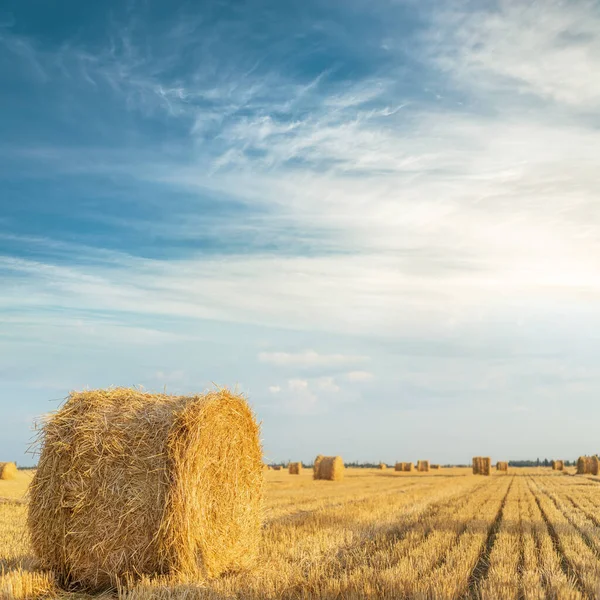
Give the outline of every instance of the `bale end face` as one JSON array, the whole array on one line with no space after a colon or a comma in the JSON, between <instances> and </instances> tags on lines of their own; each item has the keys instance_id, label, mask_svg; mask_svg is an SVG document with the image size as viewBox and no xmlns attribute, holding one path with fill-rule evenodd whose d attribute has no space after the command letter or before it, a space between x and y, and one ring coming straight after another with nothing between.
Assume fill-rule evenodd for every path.
<instances>
[{"instance_id":1,"label":"bale end face","mask_svg":"<svg viewBox=\"0 0 600 600\"><path fill-rule=\"evenodd\" d=\"M91 590L104 589L143 575L170 574L184 580L197 580L250 566L257 552L260 538L263 467L259 428L246 400L225 390L188 398L144 393L134 389L119 388L75 393L44 427L40 460L30 490L28 522L33 549L44 568L53 570L64 584Z\"/></svg>"}]
</instances>

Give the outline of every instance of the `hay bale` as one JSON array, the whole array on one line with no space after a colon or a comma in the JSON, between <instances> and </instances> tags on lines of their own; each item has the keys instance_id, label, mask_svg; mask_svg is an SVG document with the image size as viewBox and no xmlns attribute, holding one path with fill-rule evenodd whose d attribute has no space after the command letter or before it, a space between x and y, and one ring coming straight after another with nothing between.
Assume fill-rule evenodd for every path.
<instances>
[{"instance_id":1,"label":"hay bale","mask_svg":"<svg viewBox=\"0 0 600 600\"><path fill-rule=\"evenodd\" d=\"M431 464L430 467L431 470L440 470L440 465L438 464Z\"/></svg>"},{"instance_id":2,"label":"hay bale","mask_svg":"<svg viewBox=\"0 0 600 600\"><path fill-rule=\"evenodd\" d=\"M504 472L508 472L508 462L502 461L498 461L496 467L497 471Z\"/></svg>"},{"instance_id":3,"label":"hay bale","mask_svg":"<svg viewBox=\"0 0 600 600\"><path fill-rule=\"evenodd\" d=\"M414 470L414 466L412 462L399 462L395 464L395 471L406 472L411 472Z\"/></svg>"},{"instance_id":4,"label":"hay bale","mask_svg":"<svg viewBox=\"0 0 600 600\"><path fill-rule=\"evenodd\" d=\"M491 458L489 457L480 457L480 472L479 474L486 476L490 476L491 474Z\"/></svg>"},{"instance_id":5,"label":"hay bale","mask_svg":"<svg viewBox=\"0 0 600 600\"><path fill-rule=\"evenodd\" d=\"M197 580L250 566L257 552L261 535L262 457L258 423L244 398L223 389L200 396L182 397L146 393L133 389L119 388L72 393L65 404L44 426L40 461L31 485L28 523L32 545L42 569L54 570L62 584L96 590L113 587L119 582L149 574L175 575L182 580Z\"/></svg>"},{"instance_id":6,"label":"hay bale","mask_svg":"<svg viewBox=\"0 0 600 600\"><path fill-rule=\"evenodd\" d=\"M473 460L473 467L472 465L473 474L478 475L484 475L488 476L491 475L491 457L474 457Z\"/></svg>"},{"instance_id":7,"label":"hay bale","mask_svg":"<svg viewBox=\"0 0 600 600\"><path fill-rule=\"evenodd\" d=\"M378 469L382 470L386 470L387 468L387 464L383 463L379 463L378 468Z\"/></svg>"},{"instance_id":8,"label":"hay bale","mask_svg":"<svg viewBox=\"0 0 600 600\"><path fill-rule=\"evenodd\" d=\"M301 462L290 462L288 469L289 474L300 475L303 467Z\"/></svg>"},{"instance_id":9,"label":"hay bale","mask_svg":"<svg viewBox=\"0 0 600 600\"><path fill-rule=\"evenodd\" d=\"M428 460L419 460L417 463L417 471L420 472L429 472L430 468L430 465Z\"/></svg>"},{"instance_id":10,"label":"hay bale","mask_svg":"<svg viewBox=\"0 0 600 600\"><path fill-rule=\"evenodd\" d=\"M323 460L324 456L319 454L315 459L314 463L313 464L313 479L315 480L320 479L319 474L319 470L321 461Z\"/></svg>"},{"instance_id":11,"label":"hay bale","mask_svg":"<svg viewBox=\"0 0 600 600\"><path fill-rule=\"evenodd\" d=\"M318 455L315 461L313 471L313 479L320 480L339 481L343 479L344 473L344 464L342 458L339 456L326 456Z\"/></svg>"},{"instance_id":12,"label":"hay bale","mask_svg":"<svg viewBox=\"0 0 600 600\"><path fill-rule=\"evenodd\" d=\"M588 466L589 472L589 473L595 476L598 476L600 471L600 461L598 457L599 456L594 455L590 457L589 458Z\"/></svg>"},{"instance_id":13,"label":"hay bale","mask_svg":"<svg viewBox=\"0 0 600 600\"><path fill-rule=\"evenodd\" d=\"M280 465L274 465L273 464L272 469L278 471L282 470L282 466Z\"/></svg>"},{"instance_id":14,"label":"hay bale","mask_svg":"<svg viewBox=\"0 0 600 600\"><path fill-rule=\"evenodd\" d=\"M551 464L552 468L552 470L563 471L564 469L564 461L560 460L552 460Z\"/></svg>"},{"instance_id":15,"label":"hay bale","mask_svg":"<svg viewBox=\"0 0 600 600\"><path fill-rule=\"evenodd\" d=\"M0 480L7 480L14 479L18 472L17 465L13 462L0 462Z\"/></svg>"},{"instance_id":16,"label":"hay bale","mask_svg":"<svg viewBox=\"0 0 600 600\"><path fill-rule=\"evenodd\" d=\"M585 474L586 472L586 457L582 456L580 456L577 461L577 474Z\"/></svg>"}]
</instances>

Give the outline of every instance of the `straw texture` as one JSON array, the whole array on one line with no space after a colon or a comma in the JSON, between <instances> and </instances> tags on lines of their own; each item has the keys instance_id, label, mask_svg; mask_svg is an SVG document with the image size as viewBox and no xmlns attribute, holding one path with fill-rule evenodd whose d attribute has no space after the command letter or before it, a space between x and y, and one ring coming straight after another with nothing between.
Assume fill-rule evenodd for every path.
<instances>
[{"instance_id":1,"label":"straw texture","mask_svg":"<svg viewBox=\"0 0 600 600\"><path fill-rule=\"evenodd\" d=\"M72 393L63 407L43 426L39 467L31 485L28 521L32 545L42 568L54 570L63 585L93 589L114 587L118 582L133 579L145 574L170 574L182 580L196 580L247 567L254 561L260 538L263 464L258 425L245 399L222 389L202 396L182 397L149 394L133 389L113 389Z\"/></svg>"},{"instance_id":2,"label":"straw texture","mask_svg":"<svg viewBox=\"0 0 600 600\"><path fill-rule=\"evenodd\" d=\"M430 468L430 465L428 460L419 460L417 463L417 471L420 472L429 472Z\"/></svg>"},{"instance_id":3,"label":"straw texture","mask_svg":"<svg viewBox=\"0 0 600 600\"><path fill-rule=\"evenodd\" d=\"M15 462L0 462L0 480L9 480L15 478L18 472Z\"/></svg>"},{"instance_id":4,"label":"straw texture","mask_svg":"<svg viewBox=\"0 0 600 600\"><path fill-rule=\"evenodd\" d=\"M498 461L496 465L496 467L497 471L506 472L508 472L508 462L502 461Z\"/></svg>"},{"instance_id":5,"label":"straw texture","mask_svg":"<svg viewBox=\"0 0 600 600\"><path fill-rule=\"evenodd\" d=\"M339 481L343 479L344 475L344 464L341 456L326 456L318 455L315 460L313 471L313 479L318 480L322 480Z\"/></svg>"}]
</instances>

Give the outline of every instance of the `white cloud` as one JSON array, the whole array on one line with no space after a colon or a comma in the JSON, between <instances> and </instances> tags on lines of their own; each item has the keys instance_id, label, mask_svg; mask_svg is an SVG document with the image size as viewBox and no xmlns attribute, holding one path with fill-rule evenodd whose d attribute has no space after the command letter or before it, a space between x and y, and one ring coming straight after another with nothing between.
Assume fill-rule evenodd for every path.
<instances>
[{"instance_id":1,"label":"white cloud","mask_svg":"<svg viewBox=\"0 0 600 600\"><path fill-rule=\"evenodd\" d=\"M346 374L347 379L352 382L364 382L369 381L373 379L373 374L369 372L365 371L353 371Z\"/></svg>"},{"instance_id":2,"label":"white cloud","mask_svg":"<svg viewBox=\"0 0 600 600\"><path fill-rule=\"evenodd\" d=\"M308 388L308 382L307 380L297 379L290 379L288 382L288 388L293 391L300 391L307 390Z\"/></svg>"},{"instance_id":3,"label":"white cloud","mask_svg":"<svg viewBox=\"0 0 600 600\"><path fill-rule=\"evenodd\" d=\"M595 108L600 101L600 82L596 75L600 67L600 17L596 3L585 0L566 2L552 0L524 3L517 0L501 0L497 10L470 10L452 9L439 11L428 42L434 46L438 62L457 77L462 84L477 89L534 94L569 106Z\"/></svg>"},{"instance_id":4,"label":"white cloud","mask_svg":"<svg viewBox=\"0 0 600 600\"><path fill-rule=\"evenodd\" d=\"M344 365L364 362L368 358L361 356L356 356L337 354L320 354L313 350L298 353L276 352L263 352L259 353L259 360L264 363L272 364L278 366L328 367Z\"/></svg>"},{"instance_id":5,"label":"white cloud","mask_svg":"<svg viewBox=\"0 0 600 600\"><path fill-rule=\"evenodd\" d=\"M276 394L280 392L281 391L281 387L278 385L272 385L268 388L271 393Z\"/></svg>"},{"instance_id":6,"label":"white cloud","mask_svg":"<svg viewBox=\"0 0 600 600\"><path fill-rule=\"evenodd\" d=\"M322 391L332 393L336 393L340 391L340 387L336 383L334 377L321 377L316 381L318 389Z\"/></svg>"}]
</instances>

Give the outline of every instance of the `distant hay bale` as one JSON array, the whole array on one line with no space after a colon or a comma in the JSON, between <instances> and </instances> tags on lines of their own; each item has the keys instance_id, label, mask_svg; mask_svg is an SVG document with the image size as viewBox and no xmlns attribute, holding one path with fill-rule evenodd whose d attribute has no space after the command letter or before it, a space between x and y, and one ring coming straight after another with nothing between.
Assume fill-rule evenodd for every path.
<instances>
[{"instance_id":1,"label":"distant hay bale","mask_svg":"<svg viewBox=\"0 0 600 600\"><path fill-rule=\"evenodd\" d=\"M440 465L438 464L431 464L430 467L431 470L440 470Z\"/></svg>"},{"instance_id":2,"label":"distant hay bale","mask_svg":"<svg viewBox=\"0 0 600 600\"><path fill-rule=\"evenodd\" d=\"M473 474L478 475L484 475L488 476L491 475L491 461L490 457L474 457L472 465Z\"/></svg>"},{"instance_id":3,"label":"distant hay bale","mask_svg":"<svg viewBox=\"0 0 600 600\"><path fill-rule=\"evenodd\" d=\"M508 462L502 461L498 461L496 465L496 467L497 471L506 472L508 472Z\"/></svg>"},{"instance_id":4,"label":"distant hay bale","mask_svg":"<svg viewBox=\"0 0 600 600\"><path fill-rule=\"evenodd\" d=\"M319 470L321 461L323 460L324 456L319 454L315 459L314 463L313 464L313 479L315 480L320 479L319 474Z\"/></svg>"},{"instance_id":5,"label":"distant hay bale","mask_svg":"<svg viewBox=\"0 0 600 600\"><path fill-rule=\"evenodd\" d=\"M414 468L414 466L412 462L397 462L395 465L395 471L404 472L412 472Z\"/></svg>"},{"instance_id":6,"label":"distant hay bale","mask_svg":"<svg viewBox=\"0 0 600 600\"><path fill-rule=\"evenodd\" d=\"M278 471L282 470L282 466L280 465L274 465L273 464L272 469Z\"/></svg>"},{"instance_id":7,"label":"distant hay bale","mask_svg":"<svg viewBox=\"0 0 600 600\"><path fill-rule=\"evenodd\" d=\"M579 456L577 463L577 474L591 474L597 476L600 472L600 459L595 455L593 456Z\"/></svg>"},{"instance_id":8,"label":"distant hay bale","mask_svg":"<svg viewBox=\"0 0 600 600\"><path fill-rule=\"evenodd\" d=\"M289 474L300 475L303 467L301 462L290 462L288 468L288 470Z\"/></svg>"},{"instance_id":9,"label":"distant hay bale","mask_svg":"<svg viewBox=\"0 0 600 600\"><path fill-rule=\"evenodd\" d=\"M313 479L318 480L341 481L344 476L344 464L342 458L339 456L326 456L318 455L315 461L313 469Z\"/></svg>"},{"instance_id":10,"label":"distant hay bale","mask_svg":"<svg viewBox=\"0 0 600 600\"><path fill-rule=\"evenodd\" d=\"M18 472L17 465L13 462L0 462L0 480L7 480L14 479Z\"/></svg>"},{"instance_id":11,"label":"distant hay bale","mask_svg":"<svg viewBox=\"0 0 600 600\"><path fill-rule=\"evenodd\" d=\"M387 464L383 463L379 463L378 468L381 470L386 470L387 468Z\"/></svg>"},{"instance_id":12,"label":"distant hay bale","mask_svg":"<svg viewBox=\"0 0 600 600\"><path fill-rule=\"evenodd\" d=\"M420 472L429 472L430 468L430 464L428 460L419 460L417 463L417 471Z\"/></svg>"},{"instance_id":13,"label":"distant hay bale","mask_svg":"<svg viewBox=\"0 0 600 600\"><path fill-rule=\"evenodd\" d=\"M173 575L182 580L197 580L250 566L257 554L261 533L262 475L262 452L258 424L245 399L224 389L189 398L147 393L132 389L119 388L72 393L65 404L44 426L39 466L31 484L28 523L32 545L42 569L53 570L64 585L96 590L114 587L120 582L134 580L144 575Z\"/></svg>"},{"instance_id":14,"label":"distant hay bale","mask_svg":"<svg viewBox=\"0 0 600 600\"><path fill-rule=\"evenodd\" d=\"M560 460L552 460L552 468L553 470L562 471L564 470L564 461Z\"/></svg>"},{"instance_id":15,"label":"distant hay bale","mask_svg":"<svg viewBox=\"0 0 600 600\"><path fill-rule=\"evenodd\" d=\"M483 475L487 476L491 475L491 458L489 457L481 457L481 461L480 474Z\"/></svg>"}]
</instances>

